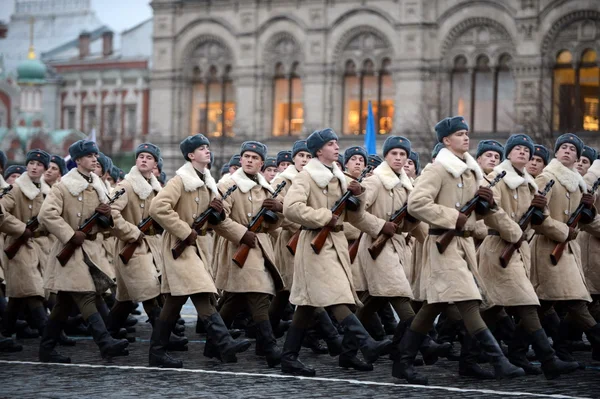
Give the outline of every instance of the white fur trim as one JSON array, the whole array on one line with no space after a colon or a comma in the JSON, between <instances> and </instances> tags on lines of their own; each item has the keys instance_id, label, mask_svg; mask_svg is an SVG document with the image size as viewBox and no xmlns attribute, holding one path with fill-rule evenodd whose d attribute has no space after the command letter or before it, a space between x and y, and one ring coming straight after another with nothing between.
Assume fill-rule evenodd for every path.
<instances>
[{"instance_id":1,"label":"white fur trim","mask_svg":"<svg viewBox=\"0 0 600 399\"><path fill-rule=\"evenodd\" d=\"M32 181L27 173L23 173L15 180L15 184L18 185L22 193L30 200L34 200L40 193L47 195L50 189L48 185L44 182L43 177L40 181L41 187L39 190L36 186Z\"/></svg>"},{"instance_id":2,"label":"white fur trim","mask_svg":"<svg viewBox=\"0 0 600 399\"><path fill-rule=\"evenodd\" d=\"M61 182L73 196L77 196L87 188L90 184L81 176L76 168L74 168L61 178ZM92 180L91 185L96 191L102 203L108 203L108 193L104 183L95 173L90 173Z\"/></svg>"},{"instance_id":3,"label":"white fur trim","mask_svg":"<svg viewBox=\"0 0 600 399\"><path fill-rule=\"evenodd\" d=\"M468 153L463 154L465 157L464 162L446 148L442 148L435 160L435 164L441 164L446 170L450 174L457 178L464 174L468 169L475 173L478 186L483 182L483 172L473 157Z\"/></svg>"},{"instance_id":4,"label":"white fur trim","mask_svg":"<svg viewBox=\"0 0 600 399\"><path fill-rule=\"evenodd\" d=\"M229 173L227 173L223 175L218 181L219 184L226 181L230 178L231 174Z\"/></svg>"},{"instance_id":5,"label":"white fur trim","mask_svg":"<svg viewBox=\"0 0 600 399\"><path fill-rule=\"evenodd\" d=\"M516 171L510 160L506 159L500 164L496 166L493 170L498 174L502 172L502 171L506 171L506 175L504 176L503 180L508 187L513 190L517 188L523 184L529 184L537 193L538 187L533 178L525 169L522 172L524 176L520 176Z\"/></svg>"},{"instance_id":6,"label":"white fur trim","mask_svg":"<svg viewBox=\"0 0 600 399\"><path fill-rule=\"evenodd\" d=\"M339 168L336 163L333 163L332 171L317 159L313 158L303 168L311 177L320 188L325 188L334 177L337 177L342 187L342 191L345 192L347 189L347 183L346 178L342 171Z\"/></svg>"},{"instance_id":7,"label":"white fur trim","mask_svg":"<svg viewBox=\"0 0 600 399\"><path fill-rule=\"evenodd\" d=\"M4 179L2 175L0 175L0 189L3 189L9 186Z\"/></svg>"},{"instance_id":8,"label":"white fur trim","mask_svg":"<svg viewBox=\"0 0 600 399\"><path fill-rule=\"evenodd\" d=\"M567 168L555 158L551 160L549 164L543 169L556 176L557 180L570 192L575 192L579 187L583 192L587 192L587 185L583 179L583 178L575 168L571 169Z\"/></svg>"},{"instance_id":9,"label":"white fur trim","mask_svg":"<svg viewBox=\"0 0 600 399\"><path fill-rule=\"evenodd\" d=\"M150 184L139 171L135 164L131 169L129 173L125 176L125 180L131 183L132 189L140 199L145 200L149 197L153 190L154 191L159 192L161 188L160 184L154 175L155 174L151 174Z\"/></svg>"},{"instance_id":10,"label":"white fur trim","mask_svg":"<svg viewBox=\"0 0 600 399\"><path fill-rule=\"evenodd\" d=\"M299 173L296 168L294 164L288 166L285 170L277 175L276 178L279 177L292 181L298 174Z\"/></svg>"},{"instance_id":11,"label":"white fur trim","mask_svg":"<svg viewBox=\"0 0 600 399\"><path fill-rule=\"evenodd\" d=\"M594 160L594 161L588 170L588 173L593 173L596 179L600 178L600 159L596 159L598 160ZM1 189L1 185L0 187Z\"/></svg>"},{"instance_id":12,"label":"white fur trim","mask_svg":"<svg viewBox=\"0 0 600 399\"><path fill-rule=\"evenodd\" d=\"M258 183L248 177L244 172L242 168L240 168L229 177L233 180L238 187L239 190L243 193L249 192L252 188L258 184L272 193L274 190L262 175L258 172L257 177Z\"/></svg>"},{"instance_id":13,"label":"white fur trim","mask_svg":"<svg viewBox=\"0 0 600 399\"><path fill-rule=\"evenodd\" d=\"M399 184L401 184L408 191L412 191L413 187L409 177L405 173L404 169L402 169L398 177L396 174L386 161L384 161L378 166L374 169L373 174L378 176L384 186L387 190L391 190Z\"/></svg>"},{"instance_id":14,"label":"white fur trim","mask_svg":"<svg viewBox=\"0 0 600 399\"><path fill-rule=\"evenodd\" d=\"M218 192L215 180L214 179L206 167L203 173L204 175L204 181L198 176L196 170L193 166L191 162L187 162L176 171L176 175L180 176L182 180L184 187L184 191L190 192L194 191L206 184L207 188L212 191L216 195L218 195Z\"/></svg>"}]
</instances>

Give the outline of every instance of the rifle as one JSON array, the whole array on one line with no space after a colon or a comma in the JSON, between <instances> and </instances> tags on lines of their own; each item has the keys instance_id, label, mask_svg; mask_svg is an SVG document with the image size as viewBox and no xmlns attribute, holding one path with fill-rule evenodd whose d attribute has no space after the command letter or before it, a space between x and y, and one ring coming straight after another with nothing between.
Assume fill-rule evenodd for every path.
<instances>
[{"instance_id":1,"label":"rifle","mask_svg":"<svg viewBox=\"0 0 600 399\"><path fill-rule=\"evenodd\" d=\"M221 216L216 213L215 209L209 206L206 210L195 219L191 227L195 231L199 234L201 231L203 226L209 219L216 224L221 220ZM172 255L174 259L178 259L184 251L188 246L185 240L178 240L175 245L171 250ZM224 200L232 194L238 187L237 185L233 185L224 194L221 199Z\"/></svg>"},{"instance_id":2,"label":"rifle","mask_svg":"<svg viewBox=\"0 0 600 399\"><path fill-rule=\"evenodd\" d=\"M8 193L12 190L13 186L11 184L0 191L0 199L2 198Z\"/></svg>"},{"instance_id":3,"label":"rifle","mask_svg":"<svg viewBox=\"0 0 600 399\"><path fill-rule=\"evenodd\" d=\"M56 256L63 268L68 262L73 255L78 246L69 241L65 245L58 255ZM91 232L101 214L95 211L78 229L77 231L83 231L86 235ZM117 191L113 197L109 199L108 205L112 204L121 196L125 193L125 189L123 188Z\"/></svg>"},{"instance_id":4,"label":"rifle","mask_svg":"<svg viewBox=\"0 0 600 399\"><path fill-rule=\"evenodd\" d=\"M575 211L571 215L567 222L568 228L575 228L578 224L586 209L586 206L582 203L580 203ZM557 243L553 251L550 256L553 265L557 265L569 241L566 241L561 243ZM589 193L594 194L600 185L600 179L597 179Z\"/></svg>"},{"instance_id":5,"label":"rifle","mask_svg":"<svg viewBox=\"0 0 600 399\"><path fill-rule=\"evenodd\" d=\"M136 239L136 241L126 244L124 248L119 252L119 257L124 264L128 264L135 251L139 245L139 243ZM152 227L156 225L156 222L152 219L153 218L149 216L142 220L137 226L140 231L144 234Z\"/></svg>"},{"instance_id":6,"label":"rifle","mask_svg":"<svg viewBox=\"0 0 600 399\"><path fill-rule=\"evenodd\" d=\"M522 243L525 239L525 231L529 225L536 209L534 206L530 206L529 208L519 221L519 226L523 232L523 234L517 243L508 243L503 250L500 256L500 262L502 267L506 268L512 256L516 250L520 247ZM545 197L549 192L555 182L554 180L550 180L546 185L543 191L538 190L539 194Z\"/></svg>"},{"instance_id":7,"label":"rifle","mask_svg":"<svg viewBox=\"0 0 600 399\"><path fill-rule=\"evenodd\" d=\"M21 247L23 245L28 241L21 236L20 236L7 248L5 250L6 256L7 254L8 259L13 259ZM39 227L39 222L37 216L33 216L26 224L26 228L33 232Z\"/></svg>"},{"instance_id":8,"label":"rifle","mask_svg":"<svg viewBox=\"0 0 600 399\"><path fill-rule=\"evenodd\" d=\"M263 206L259 211L254 217L251 221L248 226L248 231L255 232L255 233L260 229L265 218L273 221L277 220L277 216L271 211L270 211ZM245 244L240 244L238 248L234 254L232 260L238 267L243 268L249 254L251 248ZM273 193L271 198L276 198L285 186L287 184L286 181L282 181L276 188Z\"/></svg>"},{"instance_id":9,"label":"rifle","mask_svg":"<svg viewBox=\"0 0 600 399\"><path fill-rule=\"evenodd\" d=\"M436 241L436 246L440 254L444 252L456 234L457 230L453 229L447 231L438 237ZM460 213L464 213L468 218L481 200L480 195L476 195L460 209ZM506 171L502 171L501 173L497 175L493 181L489 183L488 188L492 188L506 175Z\"/></svg>"},{"instance_id":10,"label":"rifle","mask_svg":"<svg viewBox=\"0 0 600 399\"><path fill-rule=\"evenodd\" d=\"M351 265L353 263L357 255L359 245L364 233L362 231L359 236L349 247L348 251L349 251L350 261Z\"/></svg>"},{"instance_id":11,"label":"rifle","mask_svg":"<svg viewBox=\"0 0 600 399\"><path fill-rule=\"evenodd\" d=\"M369 252L373 260L376 260L382 251L386 243L391 237L385 234L380 233L376 239L368 249ZM408 204L406 203L390 217L389 221L397 225L403 220L407 213L407 208Z\"/></svg>"},{"instance_id":12,"label":"rifle","mask_svg":"<svg viewBox=\"0 0 600 399\"><path fill-rule=\"evenodd\" d=\"M311 246L315 253L319 254L323 247L327 238L333 227L325 225L327 226L322 227L318 233L311 242ZM338 201L334 205L331 210L332 214L338 216L342 214L351 198L355 199L350 191L346 191ZM371 166L367 166L356 180L359 184L373 168Z\"/></svg>"}]
</instances>

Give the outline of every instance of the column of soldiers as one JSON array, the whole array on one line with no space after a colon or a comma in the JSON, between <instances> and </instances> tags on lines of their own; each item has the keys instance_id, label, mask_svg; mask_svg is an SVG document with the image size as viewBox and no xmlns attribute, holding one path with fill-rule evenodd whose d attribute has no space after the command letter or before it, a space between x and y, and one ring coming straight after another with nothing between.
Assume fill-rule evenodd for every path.
<instances>
[{"instance_id":1,"label":"column of soldiers","mask_svg":"<svg viewBox=\"0 0 600 399\"><path fill-rule=\"evenodd\" d=\"M6 157L0 152L0 231L2 236L0 316L2 320L0 352L19 351L22 347L11 339L41 335L39 361L69 363L71 358L61 355L56 346L76 344L65 334L78 326L93 337L103 358L126 356L132 344L137 303L141 303L151 325L149 365L181 369L184 363L171 352L189 350L180 311L189 298L198 312L198 330L207 334L203 355L229 363L252 345L233 328L243 318L248 325L247 336L256 337L255 352L270 368L279 367L283 373L314 377L316 370L300 361L301 347L338 357L339 367L369 372L380 356L390 355L393 377L423 385L429 382L414 366L434 364L441 356L458 362L458 375L487 379L542 374L549 380L584 367L573 358L573 350L591 350L592 359L600 361L600 265L595 254L600 236L600 218L597 214L600 165L596 151L571 132L557 138L552 161L550 151L524 134L511 135L504 145L494 140L480 141L474 158L470 154L469 125L462 116L442 119L435 127L438 142L432 152L432 162L423 168L407 137L389 135L383 144L382 157L367 154L361 146L341 151L333 129L319 130L271 158L265 144L247 141L222 169L218 183L211 174L212 156L209 139L199 133L180 142L183 166L166 182L160 148L143 142L135 151L135 164L126 175L92 142L80 139L68 148L73 167L69 172L63 158L35 149L27 154L25 166L6 166ZM530 346L542 367L531 362ZM453 341L460 341L460 354L454 350ZM276 340L285 335L282 348Z\"/></svg>"}]
</instances>

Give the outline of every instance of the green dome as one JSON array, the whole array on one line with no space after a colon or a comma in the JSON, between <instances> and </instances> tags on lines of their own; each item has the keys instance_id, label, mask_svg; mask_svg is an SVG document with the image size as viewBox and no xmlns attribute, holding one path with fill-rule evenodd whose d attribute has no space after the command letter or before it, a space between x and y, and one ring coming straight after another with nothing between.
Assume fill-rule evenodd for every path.
<instances>
[{"instance_id":1,"label":"green dome","mask_svg":"<svg viewBox=\"0 0 600 399\"><path fill-rule=\"evenodd\" d=\"M45 64L40 61L36 59L27 59L19 64L17 68L18 81L29 82L44 82L46 73L46 68Z\"/></svg>"}]
</instances>

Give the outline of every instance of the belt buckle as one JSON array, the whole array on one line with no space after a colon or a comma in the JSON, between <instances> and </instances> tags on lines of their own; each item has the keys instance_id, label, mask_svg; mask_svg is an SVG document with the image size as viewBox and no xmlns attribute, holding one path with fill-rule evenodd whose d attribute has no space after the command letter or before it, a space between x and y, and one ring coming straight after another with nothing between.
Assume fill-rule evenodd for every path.
<instances>
[{"instance_id":1,"label":"belt buckle","mask_svg":"<svg viewBox=\"0 0 600 399\"><path fill-rule=\"evenodd\" d=\"M464 231L463 237L468 238L470 238L472 236L472 232L470 231Z\"/></svg>"}]
</instances>

